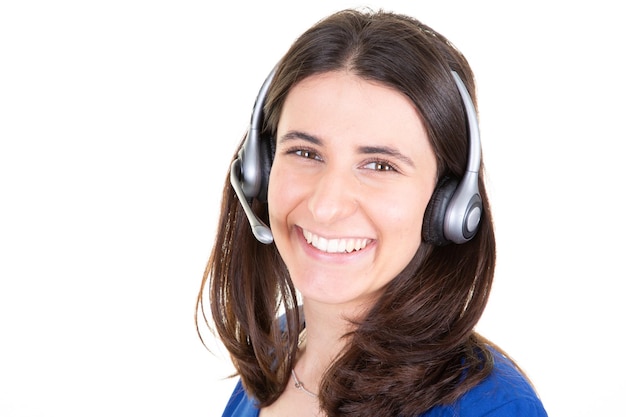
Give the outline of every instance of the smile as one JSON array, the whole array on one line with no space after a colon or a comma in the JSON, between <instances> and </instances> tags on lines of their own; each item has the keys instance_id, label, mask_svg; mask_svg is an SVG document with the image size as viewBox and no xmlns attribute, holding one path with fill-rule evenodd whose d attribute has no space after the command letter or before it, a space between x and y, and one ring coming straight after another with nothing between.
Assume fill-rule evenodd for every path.
<instances>
[{"instance_id":1,"label":"smile","mask_svg":"<svg viewBox=\"0 0 626 417\"><path fill-rule=\"evenodd\" d=\"M332 239L327 239L316 235L309 231L302 229L305 240L312 246L321 251L328 253L349 253L360 250L366 247L370 240L365 238L354 238Z\"/></svg>"}]
</instances>

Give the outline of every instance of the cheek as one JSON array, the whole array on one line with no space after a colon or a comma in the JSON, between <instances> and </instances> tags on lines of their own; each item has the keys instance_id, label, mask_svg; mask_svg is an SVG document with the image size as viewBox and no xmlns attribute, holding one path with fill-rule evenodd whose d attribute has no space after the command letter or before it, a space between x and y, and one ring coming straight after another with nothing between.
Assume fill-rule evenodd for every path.
<instances>
[{"instance_id":1,"label":"cheek","mask_svg":"<svg viewBox=\"0 0 626 417\"><path fill-rule=\"evenodd\" d=\"M389 226L388 231L395 239L417 241L421 240L416 236L421 236L421 230L423 219L423 213L415 206L400 208L397 206L387 206L381 221Z\"/></svg>"},{"instance_id":2,"label":"cheek","mask_svg":"<svg viewBox=\"0 0 626 417\"><path fill-rule=\"evenodd\" d=\"M380 204L378 211L390 221L396 224L400 227L404 226L405 229L421 228L423 221L425 211L429 201L429 195L418 195L407 193L398 192L391 195Z\"/></svg>"},{"instance_id":3,"label":"cheek","mask_svg":"<svg viewBox=\"0 0 626 417\"><path fill-rule=\"evenodd\" d=\"M272 220L278 216L277 210L282 206L280 200L285 194L281 188L282 184L276 180L276 175L274 175L274 169L272 169L269 180L268 189L268 193L267 197L270 225L271 227Z\"/></svg>"},{"instance_id":4,"label":"cheek","mask_svg":"<svg viewBox=\"0 0 626 417\"><path fill-rule=\"evenodd\" d=\"M381 228L381 238L388 242L393 242L392 247L398 251L396 255L400 255L400 252L405 253L411 258L417 250L422 240L422 228L426 207L428 203L428 195L422 196L418 196L405 193L395 194L395 197L390 196L384 204L380 204L377 211L379 214L379 224ZM398 195L410 196L404 198L398 197Z\"/></svg>"},{"instance_id":5,"label":"cheek","mask_svg":"<svg viewBox=\"0 0 626 417\"><path fill-rule=\"evenodd\" d=\"M272 222L283 221L286 215L298 199L298 191L299 187L296 186L297 182L295 178L292 178L287 170L283 170L280 164L275 164L272 168L270 174L268 190L268 206L270 222L270 228Z\"/></svg>"}]
</instances>

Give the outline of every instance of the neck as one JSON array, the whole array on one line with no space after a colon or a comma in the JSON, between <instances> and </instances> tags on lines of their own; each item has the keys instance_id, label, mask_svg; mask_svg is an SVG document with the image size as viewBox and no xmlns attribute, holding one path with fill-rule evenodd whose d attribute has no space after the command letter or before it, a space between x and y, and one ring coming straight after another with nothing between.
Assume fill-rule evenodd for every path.
<instances>
[{"instance_id":1,"label":"neck","mask_svg":"<svg viewBox=\"0 0 626 417\"><path fill-rule=\"evenodd\" d=\"M343 308L322 304L304 299L303 307L304 315L306 322L306 337L301 346L297 363L295 368L299 379L303 382L306 387L315 392L324 373L340 355L348 340L345 335L352 330L353 326L349 319L359 317L363 313L357 314L359 310L355 309L347 311Z\"/></svg>"}]
</instances>

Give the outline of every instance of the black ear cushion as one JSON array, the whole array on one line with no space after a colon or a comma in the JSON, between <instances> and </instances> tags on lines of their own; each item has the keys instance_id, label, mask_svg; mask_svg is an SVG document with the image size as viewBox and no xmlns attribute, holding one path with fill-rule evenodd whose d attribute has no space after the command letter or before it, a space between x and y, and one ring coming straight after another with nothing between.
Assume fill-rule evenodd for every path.
<instances>
[{"instance_id":1,"label":"black ear cushion","mask_svg":"<svg viewBox=\"0 0 626 417\"><path fill-rule=\"evenodd\" d=\"M458 185L458 180L444 175L439 181L432 195L424 215L422 230L422 239L427 243L433 244L437 246L443 246L451 242L445 237L444 230L444 222L447 209L451 199L455 192Z\"/></svg>"},{"instance_id":2,"label":"black ear cushion","mask_svg":"<svg viewBox=\"0 0 626 417\"><path fill-rule=\"evenodd\" d=\"M261 186L258 197L257 197L260 202L265 203L267 202L267 195L269 180L269 176L275 152L275 146L273 138L269 137L261 137L260 154L260 162L261 182Z\"/></svg>"}]
</instances>

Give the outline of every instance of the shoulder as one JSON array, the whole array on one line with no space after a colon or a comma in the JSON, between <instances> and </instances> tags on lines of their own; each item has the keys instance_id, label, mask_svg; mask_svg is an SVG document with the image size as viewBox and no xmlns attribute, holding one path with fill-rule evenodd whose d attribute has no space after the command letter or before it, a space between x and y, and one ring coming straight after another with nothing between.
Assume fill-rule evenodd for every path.
<instances>
[{"instance_id":1,"label":"shoulder","mask_svg":"<svg viewBox=\"0 0 626 417\"><path fill-rule=\"evenodd\" d=\"M488 377L461 397L456 403L444 406L438 406L426 413L422 417L446 417L450 416L475 417L548 417L541 401L528 381L516 368L511 361L498 352L493 351L494 369Z\"/></svg>"},{"instance_id":2,"label":"shoulder","mask_svg":"<svg viewBox=\"0 0 626 417\"><path fill-rule=\"evenodd\" d=\"M494 352L494 367L490 376L469 391L453 404L442 406L438 406L425 413L422 417L547 417L547 414L540 400L532 387L525 378L510 361L498 352ZM225 409L222 417L257 417L260 413L254 401L246 392L240 380L234 389Z\"/></svg>"},{"instance_id":3,"label":"shoulder","mask_svg":"<svg viewBox=\"0 0 626 417\"><path fill-rule=\"evenodd\" d=\"M253 399L248 396L240 380L236 385L221 417L255 417L259 415L259 411L256 407Z\"/></svg>"}]
</instances>

